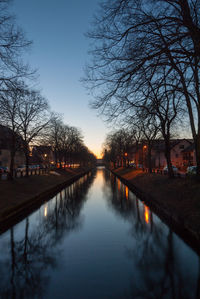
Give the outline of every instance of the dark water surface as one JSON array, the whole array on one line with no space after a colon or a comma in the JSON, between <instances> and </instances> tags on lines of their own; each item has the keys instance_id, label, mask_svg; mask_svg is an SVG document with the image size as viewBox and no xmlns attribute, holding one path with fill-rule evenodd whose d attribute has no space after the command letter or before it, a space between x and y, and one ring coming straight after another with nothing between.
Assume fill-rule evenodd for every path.
<instances>
[{"instance_id":1,"label":"dark water surface","mask_svg":"<svg viewBox=\"0 0 200 299\"><path fill-rule=\"evenodd\" d=\"M74 299L135 298L200 298L200 260L198 255L190 248L169 228L140 201L122 183L103 168L98 168L96 173L85 176L58 194L30 216L0 236L0 298L65 298Z\"/></svg>"}]
</instances>

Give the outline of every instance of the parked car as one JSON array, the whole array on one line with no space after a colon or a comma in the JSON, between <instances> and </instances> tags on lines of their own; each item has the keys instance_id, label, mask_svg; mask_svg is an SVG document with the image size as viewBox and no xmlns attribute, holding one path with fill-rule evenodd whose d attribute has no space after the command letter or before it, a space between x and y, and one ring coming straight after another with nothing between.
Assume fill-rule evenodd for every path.
<instances>
[{"instance_id":1,"label":"parked car","mask_svg":"<svg viewBox=\"0 0 200 299\"><path fill-rule=\"evenodd\" d=\"M0 166L0 173L8 173L8 167Z\"/></svg>"},{"instance_id":2,"label":"parked car","mask_svg":"<svg viewBox=\"0 0 200 299\"><path fill-rule=\"evenodd\" d=\"M25 171L26 170L26 166L24 165L19 165L16 169L16 171Z\"/></svg>"},{"instance_id":3,"label":"parked car","mask_svg":"<svg viewBox=\"0 0 200 299\"><path fill-rule=\"evenodd\" d=\"M142 164L138 164L138 166L137 167L141 169L143 168L143 165Z\"/></svg>"},{"instance_id":4,"label":"parked car","mask_svg":"<svg viewBox=\"0 0 200 299\"><path fill-rule=\"evenodd\" d=\"M29 170L34 170L35 168L35 166L34 165L30 165L28 166Z\"/></svg>"},{"instance_id":5,"label":"parked car","mask_svg":"<svg viewBox=\"0 0 200 299\"><path fill-rule=\"evenodd\" d=\"M136 164L134 163L131 163L130 162L129 167L133 168L136 168Z\"/></svg>"},{"instance_id":6,"label":"parked car","mask_svg":"<svg viewBox=\"0 0 200 299\"><path fill-rule=\"evenodd\" d=\"M29 165L29 169L32 170L36 170L40 168L40 165L39 165L33 164L35 165Z\"/></svg>"},{"instance_id":7,"label":"parked car","mask_svg":"<svg viewBox=\"0 0 200 299\"><path fill-rule=\"evenodd\" d=\"M45 169L46 168L45 165L41 164L39 165L39 169Z\"/></svg>"},{"instance_id":8,"label":"parked car","mask_svg":"<svg viewBox=\"0 0 200 299\"><path fill-rule=\"evenodd\" d=\"M187 174L190 175L195 175L197 170L197 166L189 166L186 171Z\"/></svg>"},{"instance_id":9,"label":"parked car","mask_svg":"<svg viewBox=\"0 0 200 299\"><path fill-rule=\"evenodd\" d=\"M174 173L178 173L178 168L173 165L172 166ZM165 166L163 169L164 173L167 174L168 172L168 166Z\"/></svg>"}]
</instances>

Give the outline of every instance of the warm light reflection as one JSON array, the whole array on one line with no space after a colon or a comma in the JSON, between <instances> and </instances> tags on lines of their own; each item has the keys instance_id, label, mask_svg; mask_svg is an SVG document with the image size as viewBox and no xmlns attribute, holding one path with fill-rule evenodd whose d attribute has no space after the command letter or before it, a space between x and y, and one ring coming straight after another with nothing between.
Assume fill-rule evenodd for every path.
<instances>
[{"instance_id":1,"label":"warm light reflection","mask_svg":"<svg viewBox=\"0 0 200 299\"><path fill-rule=\"evenodd\" d=\"M149 208L148 207L144 205L145 209L144 215L145 213L145 219L146 223L149 223Z\"/></svg>"},{"instance_id":2,"label":"warm light reflection","mask_svg":"<svg viewBox=\"0 0 200 299\"><path fill-rule=\"evenodd\" d=\"M45 206L44 209L44 217L47 217L47 206Z\"/></svg>"},{"instance_id":3,"label":"warm light reflection","mask_svg":"<svg viewBox=\"0 0 200 299\"><path fill-rule=\"evenodd\" d=\"M125 195L127 200L128 200L129 192L129 190L127 186L125 186Z\"/></svg>"},{"instance_id":4,"label":"warm light reflection","mask_svg":"<svg viewBox=\"0 0 200 299\"><path fill-rule=\"evenodd\" d=\"M118 180L118 189L120 192L121 183L119 179Z\"/></svg>"}]
</instances>

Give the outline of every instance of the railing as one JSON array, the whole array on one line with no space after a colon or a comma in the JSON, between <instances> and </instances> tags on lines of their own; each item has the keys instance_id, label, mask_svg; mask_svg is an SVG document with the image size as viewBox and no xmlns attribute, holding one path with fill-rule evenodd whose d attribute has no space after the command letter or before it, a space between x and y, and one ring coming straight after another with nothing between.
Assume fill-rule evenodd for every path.
<instances>
[{"instance_id":1,"label":"railing","mask_svg":"<svg viewBox=\"0 0 200 299\"><path fill-rule=\"evenodd\" d=\"M29 173L28 171L29 176L38 175L42 175L48 173L49 173L49 168L44 168L39 169L29 169ZM26 176L26 171L17 171L15 170L13 174L13 178L21 178ZM8 180L9 178L9 173L5 172L7 173L0 173L0 180Z\"/></svg>"},{"instance_id":2,"label":"railing","mask_svg":"<svg viewBox=\"0 0 200 299\"><path fill-rule=\"evenodd\" d=\"M152 169L152 173L156 174L167 175L168 175L168 173L162 169ZM173 174L175 175L173 176L177 177L184 178L188 176L187 173L182 173L178 172ZM148 168L144 168L146 169L143 169L143 172L148 173Z\"/></svg>"}]
</instances>

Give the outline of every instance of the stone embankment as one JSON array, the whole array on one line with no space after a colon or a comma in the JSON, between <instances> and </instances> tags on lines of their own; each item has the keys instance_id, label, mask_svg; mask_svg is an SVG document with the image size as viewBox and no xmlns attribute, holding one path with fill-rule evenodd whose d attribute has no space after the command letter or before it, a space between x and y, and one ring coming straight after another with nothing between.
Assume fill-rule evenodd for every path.
<instances>
[{"instance_id":1,"label":"stone embankment","mask_svg":"<svg viewBox=\"0 0 200 299\"><path fill-rule=\"evenodd\" d=\"M140 170L135 170L124 168L119 168L110 170L126 185L142 200L166 223L192 247L200 254L200 184L195 181L194 178L179 178L169 179L168 177L157 174L150 174L144 173Z\"/></svg>"},{"instance_id":2,"label":"stone embankment","mask_svg":"<svg viewBox=\"0 0 200 299\"><path fill-rule=\"evenodd\" d=\"M13 181L0 181L0 193L1 191L0 200L0 232L2 232L9 228L12 225L23 219L27 215L36 209L40 207L40 205L50 198L65 187L69 185L92 170L89 168L76 168L78 169L56 170L44 175L37 176L33 176L16 179Z\"/></svg>"}]
</instances>

